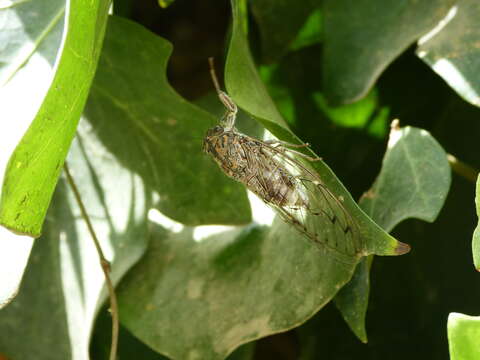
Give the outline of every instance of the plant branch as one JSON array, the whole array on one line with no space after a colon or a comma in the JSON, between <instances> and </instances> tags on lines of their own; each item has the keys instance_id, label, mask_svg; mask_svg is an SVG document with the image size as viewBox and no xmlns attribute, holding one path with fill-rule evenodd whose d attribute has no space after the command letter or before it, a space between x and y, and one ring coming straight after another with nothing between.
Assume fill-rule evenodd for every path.
<instances>
[{"instance_id":1,"label":"plant branch","mask_svg":"<svg viewBox=\"0 0 480 360\"><path fill-rule=\"evenodd\" d=\"M459 160L454 156L450 154L447 154L447 158L451 167L454 172L470 181L474 183L476 183L479 172L478 170L464 163Z\"/></svg>"},{"instance_id":2,"label":"plant branch","mask_svg":"<svg viewBox=\"0 0 480 360\"><path fill-rule=\"evenodd\" d=\"M112 336L110 354L109 360L115 360L116 358L118 344L119 322L119 317L117 300L113 284L110 275L111 270L109 261L105 257L102 250L94 229L81 198L79 191L69 170L67 163L65 161L64 168L68 183L73 191L76 200L78 204L83 218L86 224L93 241L100 260L101 267L104 274L109 295L110 301L110 310L112 317Z\"/></svg>"}]
</instances>

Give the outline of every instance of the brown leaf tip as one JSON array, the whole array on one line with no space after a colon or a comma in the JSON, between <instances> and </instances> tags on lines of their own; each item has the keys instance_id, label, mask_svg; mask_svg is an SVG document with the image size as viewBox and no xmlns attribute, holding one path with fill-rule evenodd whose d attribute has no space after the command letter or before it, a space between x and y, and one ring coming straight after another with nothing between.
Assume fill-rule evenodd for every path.
<instances>
[{"instance_id":1,"label":"brown leaf tip","mask_svg":"<svg viewBox=\"0 0 480 360\"><path fill-rule=\"evenodd\" d=\"M401 255L405 254L409 252L411 248L408 244L397 241L397 247L395 248L395 252L397 255Z\"/></svg>"}]
</instances>

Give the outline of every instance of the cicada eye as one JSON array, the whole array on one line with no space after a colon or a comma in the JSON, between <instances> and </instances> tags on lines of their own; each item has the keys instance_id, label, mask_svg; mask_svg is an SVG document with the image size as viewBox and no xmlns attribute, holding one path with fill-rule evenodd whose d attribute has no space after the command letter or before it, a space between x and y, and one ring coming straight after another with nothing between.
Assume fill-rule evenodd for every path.
<instances>
[{"instance_id":1,"label":"cicada eye","mask_svg":"<svg viewBox=\"0 0 480 360\"><path fill-rule=\"evenodd\" d=\"M213 130L214 134L217 135L218 135L224 132L224 128L221 126L218 125L214 127Z\"/></svg>"},{"instance_id":2,"label":"cicada eye","mask_svg":"<svg viewBox=\"0 0 480 360\"><path fill-rule=\"evenodd\" d=\"M224 132L224 128L218 125L214 127L209 129L207 132L207 137L216 136L217 136L223 133Z\"/></svg>"}]
</instances>

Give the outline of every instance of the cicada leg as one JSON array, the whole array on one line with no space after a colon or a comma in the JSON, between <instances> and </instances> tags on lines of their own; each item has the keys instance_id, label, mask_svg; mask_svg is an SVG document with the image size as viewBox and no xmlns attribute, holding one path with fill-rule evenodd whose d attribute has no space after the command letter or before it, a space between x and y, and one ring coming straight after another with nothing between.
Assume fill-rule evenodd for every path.
<instances>
[{"instance_id":1,"label":"cicada leg","mask_svg":"<svg viewBox=\"0 0 480 360\"><path fill-rule=\"evenodd\" d=\"M300 144L294 144L287 142L279 140L275 140L271 139L273 140L267 140L263 142L267 144L273 146L278 150L284 152L288 151L304 158L310 161L319 161L322 159L319 157L313 157L292 149L290 148L303 148L310 147L310 143Z\"/></svg>"},{"instance_id":2,"label":"cicada leg","mask_svg":"<svg viewBox=\"0 0 480 360\"><path fill-rule=\"evenodd\" d=\"M225 92L221 90L215 71L213 58L209 58L210 71L212 79L214 85L219 98L225 107L226 111L221 121L221 125L227 130L231 130L234 126L238 109L236 105L233 101Z\"/></svg>"},{"instance_id":3,"label":"cicada leg","mask_svg":"<svg viewBox=\"0 0 480 360\"><path fill-rule=\"evenodd\" d=\"M266 143L270 145L280 145L284 147L301 148L310 147L310 145L309 143L301 144L295 144L279 140L271 139L273 140L269 140L263 141Z\"/></svg>"},{"instance_id":4,"label":"cicada leg","mask_svg":"<svg viewBox=\"0 0 480 360\"><path fill-rule=\"evenodd\" d=\"M293 150L284 148L285 150L295 154L301 157L313 162L316 161L320 161L323 159L319 157L318 156L314 157L307 155L298 151Z\"/></svg>"}]
</instances>

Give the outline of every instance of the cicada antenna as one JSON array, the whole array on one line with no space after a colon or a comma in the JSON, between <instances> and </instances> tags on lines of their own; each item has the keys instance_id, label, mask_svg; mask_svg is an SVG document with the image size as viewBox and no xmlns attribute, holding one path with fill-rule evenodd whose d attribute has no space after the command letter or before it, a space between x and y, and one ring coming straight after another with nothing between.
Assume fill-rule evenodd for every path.
<instances>
[{"instance_id":1,"label":"cicada antenna","mask_svg":"<svg viewBox=\"0 0 480 360\"><path fill-rule=\"evenodd\" d=\"M227 93L221 90L218 79L216 75L214 63L214 57L209 57L208 59L209 63L211 78L219 98L226 108L227 109L225 114L221 121L222 126L227 130L231 130L234 126L235 121L236 119L236 115L238 110L236 105L233 101L227 94Z\"/></svg>"}]
</instances>

